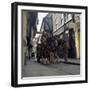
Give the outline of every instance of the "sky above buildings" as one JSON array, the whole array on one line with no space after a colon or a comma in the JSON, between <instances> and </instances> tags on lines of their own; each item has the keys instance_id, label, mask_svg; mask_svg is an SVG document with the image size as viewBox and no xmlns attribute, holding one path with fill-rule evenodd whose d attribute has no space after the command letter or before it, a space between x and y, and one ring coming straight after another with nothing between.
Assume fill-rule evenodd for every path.
<instances>
[{"instance_id":1,"label":"sky above buildings","mask_svg":"<svg viewBox=\"0 0 90 90\"><path fill-rule=\"evenodd\" d=\"M37 26L37 30L39 33L40 29L42 22L43 18L49 13L39 12L38 13L38 20L39 22ZM37 33L35 37L38 37L40 35L38 34Z\"/></svg>"},{"instance_id":2,"label":"sky above buildings","mask_svg":"<svg viewBox=\"0 0 90 90\"><path fill-rule=\"evenodd\" d=\"M40 29L42 22L43 18L49 13L39 12L38 15L39 24L37 26L38 31L40 31Z\"/></svg>"}]
</instances>

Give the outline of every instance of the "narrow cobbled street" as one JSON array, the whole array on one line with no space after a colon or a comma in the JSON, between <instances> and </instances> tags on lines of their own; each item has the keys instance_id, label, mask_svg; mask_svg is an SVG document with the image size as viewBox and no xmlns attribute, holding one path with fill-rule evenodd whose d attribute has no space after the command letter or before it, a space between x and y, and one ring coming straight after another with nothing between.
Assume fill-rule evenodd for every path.
<instances>
[{"instance_id":1,"label":"narrow cobbled street","mask_svg":"<svg viewBox=\"0 0 90 90\"><path fill-rule=\"evenodd\" d=\"M57 75L79 75L80 73L80 65L74 64L67 64L63 63L51 64L45 65L41 64L34 60L27 60L27 61L26 65L22 68L23 70L22 69L23 72L22 73L23 77L27 77L42 76L51 76L54 75L52 76Z\"/></svg>"}]
</instances>

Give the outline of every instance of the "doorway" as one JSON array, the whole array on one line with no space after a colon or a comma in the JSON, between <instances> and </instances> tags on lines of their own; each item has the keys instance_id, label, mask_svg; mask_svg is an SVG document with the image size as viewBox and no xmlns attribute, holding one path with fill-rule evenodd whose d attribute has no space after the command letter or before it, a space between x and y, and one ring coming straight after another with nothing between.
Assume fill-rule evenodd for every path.
<instances>
[{"instance_id":1,"label":"doorway","mask_svg":"<svg viewBox=\"0 0 90 90\"><path fill-rule=\"evenodd\" d=\"M73 28L72 27L69 31L69 44L68 57L71 58L76 58L76 53L75 40L75 32Z\"/></svg>"}]
</instances>

